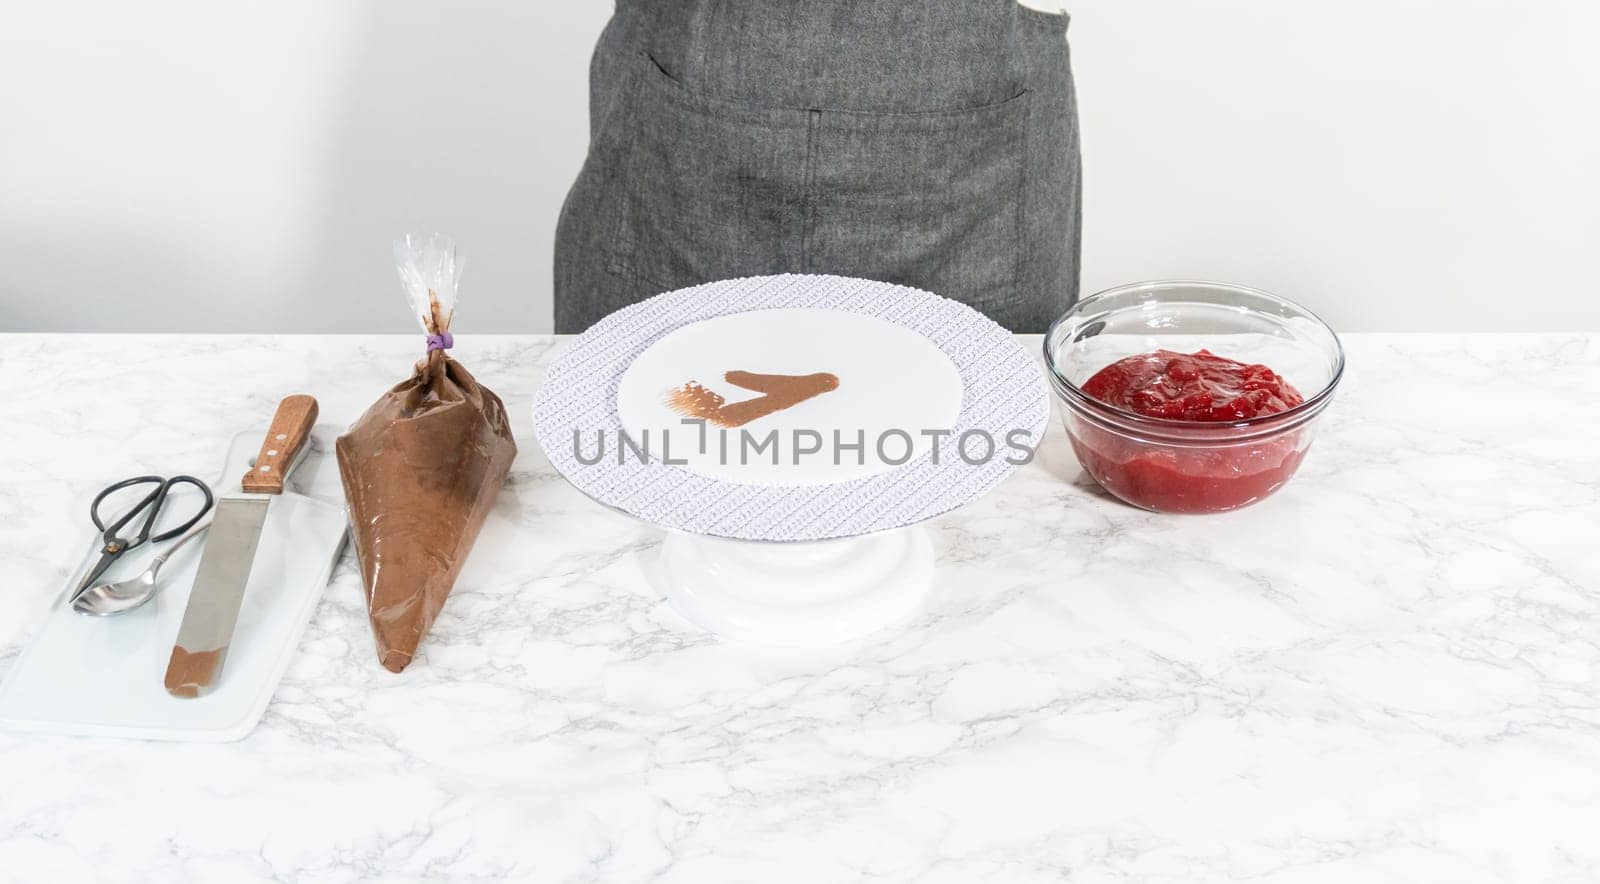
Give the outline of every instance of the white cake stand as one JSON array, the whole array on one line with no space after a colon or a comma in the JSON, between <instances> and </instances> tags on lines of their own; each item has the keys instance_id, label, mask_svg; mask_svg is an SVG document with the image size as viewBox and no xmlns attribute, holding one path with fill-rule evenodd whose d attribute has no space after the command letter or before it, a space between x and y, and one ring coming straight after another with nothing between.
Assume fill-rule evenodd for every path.
<instances>
[{"instance_id":1,"label":"white cake stand","mask_svg":"<svg viewBox=\"0 0 1600 884\"><path fill-rule=\"evenodd\" d=\"M770 542L736 540L668 531L657 559L649 565L652 581L681 615L703 628L726 637L790 648L841 643L906 621L916 613L932 585L935 570L932 544L925 527L911 526L867 536L820 541Z\"/></svg>"},{"instance_id":2,"label":"white cake stand","mask_svg":"<svg viewBox=\"0 0 1600 884\"><path fill-rule=\"evenodd\" d=\"M787 647L832 645L904 622L918 610L934 582L933 546L921 522L961 506L998 484L1039 441L1048 417L1048 393L1033 357L1000 327L961 303L908 287L843 277L786 275L731 280L670 292L617 311L580 336L551 363L534 403L535 432L553 465L575 486L601 503L667 529L666 540L647 566L652 581L685 619L725 637ZM780 440L772 460L728 457L727 431L687 427L665 394L690 380L713 388L731 404L758 396L724 381L738 370L796 377L823 371L837 376L836 388L739 426L737 431ZM608 435L615 449L624 433L645 456L600 456ZM866 451L830 450L834 440L867 440ZM824 450L806 458L804 433L816 433Z\"/></svg>"}]
</instances>

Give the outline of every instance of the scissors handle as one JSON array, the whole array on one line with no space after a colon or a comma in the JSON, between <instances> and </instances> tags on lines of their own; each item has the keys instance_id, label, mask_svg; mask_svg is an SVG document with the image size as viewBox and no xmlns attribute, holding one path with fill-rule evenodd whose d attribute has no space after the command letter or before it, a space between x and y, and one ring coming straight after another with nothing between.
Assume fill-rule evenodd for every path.
<instances>
[{"instance_id":1,"label":"scissors handle","mask_svg":"<svg viewBox=\"0 0 1600 884\"><path fill-rule=\"evenodd\" d=\"M206 483L194 477L186 475L179 475L167 480L162 496L162 503L175 485L186 484L198 488L203 497L202 504L189 519L165 531L153 535L149 534L155 523L155 513L148 518L141 534L154 542L163 542L183 534L199 522L211 509L214 503L213 493Z\"/></svg>"},{"instance_id":2,"label":"scissors handle","mask_svg":"<svg viewBox=\"0 0 1600 884\"><path fill-rule=\"evenodd\" d=\"M203 482L191 476L181 475L169 479L158 476L140 476L120 481L102 490L91 503L91 517L97 529L101 530L105 552L118 554L138 546L149 540L160 542L179 535L198 522L212 507L214 498L210 488ZM181 484L192 485L200 490L203 496L203 503L189 519L171 529L152 535L157 520L173 487ZM153 489L135 505L114 522L107 526L99 512L100 506L106 497L118 491L139 485L154 485ZM121 535L121 530L142 513L146 514L137 535L126 538Z\"/></svg>"},{"instance_id":3,"label":"scissors handle","mask_svg":"<svg viewBox=\"0 0 1600 884\"><path fill-rule=\"evenodd\" d=\"M108 545L127 523L153 503L159 511L159 501L165 489L166 481L163 477L151 475L134 477L117 482L105 488L98 493L91 503L91 517L97 529L103 532ZM99 510L104 499L115 492L131 487L147 484L155 486L148 494L113 523L108 526L102 519Z\"/></svg>"}]
</instances>

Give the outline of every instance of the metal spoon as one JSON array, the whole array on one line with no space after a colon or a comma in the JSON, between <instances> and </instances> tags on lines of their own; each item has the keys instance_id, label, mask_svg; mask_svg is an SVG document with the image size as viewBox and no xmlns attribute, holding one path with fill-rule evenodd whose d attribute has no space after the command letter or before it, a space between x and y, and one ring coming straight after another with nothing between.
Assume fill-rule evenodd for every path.
<instances>
[{"instance_id":1,"label":"metal spoon","mask_svg":"<svg viewBox=\"0 0 1600 884\"><path fill-rule=\"evenodd\" d=\"M104 583L93 586L81 593L72 600L72 608L79 613L95 616L106 616L125 612L141 606L154 596L158 588L156 580L159 570L178 549L205 531L211 524L209 520L194 527L153 558L147 570L136 577L116 583Z\"/></svg>"}]
</instances>

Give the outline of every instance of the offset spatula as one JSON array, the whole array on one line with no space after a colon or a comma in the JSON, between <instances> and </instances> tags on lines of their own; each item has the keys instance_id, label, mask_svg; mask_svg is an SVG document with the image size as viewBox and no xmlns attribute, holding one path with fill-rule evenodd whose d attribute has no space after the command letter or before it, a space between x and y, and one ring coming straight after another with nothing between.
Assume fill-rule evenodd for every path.
<instances>
[{"instance_id":1,"label":"offset spatula","mask_svg":"<svg viewBox=\"0 0 1600 884\"><path fill-rule=\"evenodd\" d=\"M292 395L281 401L253 467L242 478L240 487L220 495L200 564L163 682L171 695L193 699L209 692L216 685L236 624L268 509L274 497L282 493L287 475L309 437L318 412L317 400L307 395Z\"/></svg>"}]
</instances>

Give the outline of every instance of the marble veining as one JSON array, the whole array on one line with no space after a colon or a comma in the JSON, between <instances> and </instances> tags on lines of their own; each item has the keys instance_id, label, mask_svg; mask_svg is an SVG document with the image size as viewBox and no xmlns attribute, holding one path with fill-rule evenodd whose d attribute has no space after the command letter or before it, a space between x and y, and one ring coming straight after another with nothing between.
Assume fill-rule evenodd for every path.
<instances>
[{"instance_id":1,"label":"marble veining","mask_svg":"<svg viewBox=\"0 0 1600 884\"><path fill-rule=\"evenodd\" d=\"M342 562L259 729L239 744L187 745L0 733L0 881L304 880L771 881L1579 881L1600 880L1600 335L1348 335L1349 375L1296 482L1266 504L1218 517L1143 514L1100 494L1080 471L1054 422L1037 459L978 502L932 522L941 572L926 611L907 629L827 652L782 653L710 639L679 619L648 586L640 567L660 533L590 502L556 475L531 436L530 399L558 338L462 335L456 354L512 408L521 454L465 573L413 666L397 677L377 665L353 567ZM261 423L284 393L315 393L326 421L349 422L421 354L420 336L179 337L0 336L5 412L0 438L0 551L9 573L0 601L0 675L19 652L30 622L89 544L81 503L106 481L139 472L209 471L234 432Z\"/></svg>"}]
</instances>

